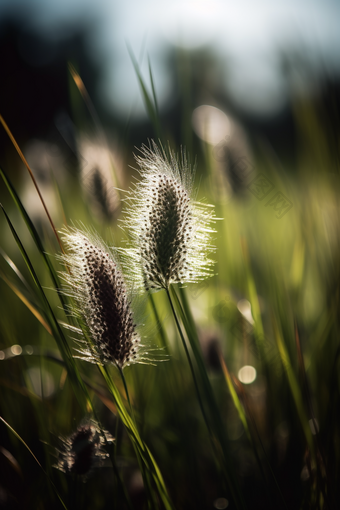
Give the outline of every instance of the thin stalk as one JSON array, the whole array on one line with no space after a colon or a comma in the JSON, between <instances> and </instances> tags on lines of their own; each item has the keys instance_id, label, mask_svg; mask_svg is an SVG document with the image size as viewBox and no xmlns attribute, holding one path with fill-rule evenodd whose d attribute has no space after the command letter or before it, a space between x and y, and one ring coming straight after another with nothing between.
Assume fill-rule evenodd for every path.
<instances>
[{"instance_id":1,"label":"thin stalk","mask_svg":"<svg viewBox=\"0 0 340 510\"><path fill-rule=\"evenodd\" d=\"M188 348L179 322L177 316L170 294L169 290L166 288L166 293L170 304L179 334L185 351L190 368L192 375L199 404L201 411L209 433L210 439L213 445L213 434L205 411L198 384L194 369Z\"/></svg>"},{"instance_id":2,"label":"thin stalk","mask_svg":"<svg viewBox=\"0 0 340 510\"><path fill-rule=\"evenodd\" d=\"M80 376L72 354L71 350L52 309L51 305L48 300L37 275L24 247L7 214L0 202L0 204L9 227L20 251L29 270L33 280L39 292L42 303L51 329L65 363L76 396L80 405L85 412L89 409L93 411L92 403L88 392Z\"/></svg>"},{"instance_id":3,"label":"thin stalk","mask_svg":"<svg viewBox=\"0 0 340 510\"><path fill-rule=\"evenodd\" d=\"M117 457L118 443L117 439L119 434L119 417L118 412L116 416L115 432L115 436L114 453L114 459L116 460Z\"/></svg>"},{"instance_id":4,"label":"thin stalk","mask_svg":"<svg viewBox=\"0 0 340 510\"><path fill-rule=\"evenodd\" d=\"M119 432L119 424L120 422L118 412L116 416L115 435L115 441L113 446L107 445L109 450L109 454L115 475L117 479L117 484L118 484L117 488L122 492L126 501L127 506L129 510L134 510L127 490L122 480L118 469L117 462L117 456L118 446L119 438L118 440ZM118 500L118 490L114 493L115 501L115 507L117 506Z\"/></svg>"},{"instance_id":5,"label":"thin stalk","mask_svg":"<svg viewBox=\"0 0 340 510\"><path fill-rule=\"evenodd\" d=\"M67 507L64 502L55 485L50 477L30 448L17 432L13 429L9 423L7 423L0 415L0 421L4 423L4 424L15 436L24 446L28 451L39 466L54 490L61 504L65 510L67 510Z\"/></svg>"},{"instance_id":6,"label":"thin stalk","mask_svg":"<svg viewBox=\"0 0 340 510\"><path fill-rule=\"evenodd\" d=\"M188 360L194 383L197 396L201 411L209 433L209 437L216 460L220 458L220 456L215 445L213 433L206 413L203 404L197 380L192 362L185 340L174 306L170 293L168 289L166 289L167 296L173 313L178 331L181 338L184 349ZM231 493L236 505L237 505L237 500L233 485L227 470L222 463L222 470L226 479L227 487L229 487Z\"/></svg>"},{"instance_id":7,"label":"thin stalk","mask_svg":"<svg viewBox=\"0 0 340 510\"><path fill-rule=\"evenodd\" d=\"M113 453L112 454L112 449L109 450L109 454L113 468L115 475L117 479L119 490L123 493L127 506L129 510L133 510L133 508L129 495L125 486L120 476L120 475L117 464L116 463L116 449L117 439L116 439ZM118 415L117 418L118 420Z\"/></svg>"},{"instance_id":8,"label":"thin stalk","mask_svg":"<svg viewBox=\"0 0 340 510\"><path fill-rule=\"evenodd\" d=\"M32 171L25 158L14 137L2 116L0 114L0 121L12 142L17 152L28 171L35 187L48 219L55 236L62 252L65 253L62 244L55 227L46 205L34 176Z\"/></svg>"},{"instance_id":9,"label":"thin stalk","mask_svg":"<svg viewBox=\"0 0 340 510\"><path fill-rule=\"evenodd\" d=\"M72 507L76 510L80 510L81 506L80 505L80 497L78 489L79 483L78 475L76 474L75 474L72 481L72 493L73 491L72 498Z\"/></svg>"},{"instance_id":10,"label":"thin stalk","mask_svg":"<svg viewBox=\"0 0 340 510\"><path fill-rule=\"evenodd\" d=\"M261 473L268 495L269 501L272 503L271 495L268 486L268 481L263 468L261 460L259 456L254 438L248 426L245 410L243 409L239 395L241 392L243 406L245 407L254 431L255 431L262 450L275 485L281 499L285 508L288 510L286 503L271 466L254 419L250 411L250 407L248 403L246 394L241 386L238 386L238 391L235 390L230 373L224 360L220 349L218 354L223 373L229 389L231 396L240 419L243 425L248 439L253 449L254 454L260 469Z\"/></svg>"},{"instance_id":11,"label":"thin stalk","mask_svg":"<svg viewBox=\"0 0 340 510\"><path fill-rule=\"evenodd\" d=\"M207 402L213 420L214 430L220 444L223 453L224 461L222 464L228 488L229 488L235 503L238 508L246 508L242 492L236 479L231 465L232 461L230 457L229 445L225 429L215 397L206 370L199 344L198 337L188 304L187 309L189 310L191 319L189 319L183 308L174 288L172 288L173 299L178 310L189 341L192 349L201 379Z\"/></svg>"},{"instance_id":12,"label":"thin stalk","mask_svg":"<svg viewBox=\"0 0 340 510\"><path fill-rule=\"evenodd\" d=\"M43 258L48 270L54 286L57 292L57 294L61 302L63 309L66 310L67 308L66 302L63 295L60 291L60 287L61 287L58 276L49 258L46 253L41 240L37 231L27 212L22 203L14 187L10 180L3 170L0 167L0 174L8 190L28 229L36 245L39 252Z\"/></svg>"},{"instance_id":13,"label":"thin stalk","mask_svg":"<svg viewBox=\"0 0 340 510\"><path fill-rule=\"evenodd\" d=\"M247 411L253 428L254 429L261 447L263 453L272 478L275 486L283 504L286 510L288 510L288 507L285 499L279 485L272 468L266 451L262 441L254 418L250 412L249 407L248 405ZM261 468L261 470L263 470L262 465L260 464ZM256 454L257 456L258 458L258 454ZM260 459L258 462L260 463ZM254 441L253 438L252 441Z\"/></svg>"},{"instance_id":14,"label":"thin stalk","mask_svg":"<svg viewBox=\"0 0 340 510\"><path fill-rule=\"evenodd\" d=\"M295 323L295 336L299 367L301 374L302 381L302 385L305 395L306 405L308 412L311 417L314 427L315 431L314 438L318 455L316 456L318 472L322 471L320 465L322 463L326 476L326 480L330 480L329 479L328 469L326 460L318 432L315 414L313 409L312 400L308 383L302 350L297 327ZM322 484L319 484L321 492L327 507L331 508L330 501L325 489Z\"/></svg>"},{"instance_id":15,"label":"thin stalk","mask_svg":"<svg viewBox=\"0 0 340 510\"><path fill-rule=\"evenodd\" d=\"M135 416L133 408L131 404L130 396L129 393L125 377L123 370L119 367L118 366L120 374L124 386L126 397L128 402L131 415L134 423L137 429L137 425Z\"/></svg>"},{"instance_id":16,"label":"thin stalk","mask_svg":"<svg viewBox=\"0 0 340 510\"><path fill-rule=\"evenodd\" d=\"M99 135L102 140L105 140L104 132L99 118L95 108L85 86L80 76L73 65L68 61L68 68L73 80L79 91L87 107Z\"/></svg>"},{"instance_id":17,"label":"thin stalk","mask_svg":"<svg viewBox=\"0 0 340 510\"><path fill-rule=\"evenodd\" d=\"M141 458L138 451L136 449L136 454L140 469L143 479L144 485L146 488L149 496L148 505L153 509L157 510L157 502L154 497L150 478L149 473L145 469ZM135 425L137 429L136 421L130 398L128 389L125 377L122 368L118 367L120 374L124 387L126 396L129 406L132 418Z\"/></svg>"},{"instance_id":18,"label":"thin stalk","mask_svg":"<svg viewBox=\"0 0 340 510\"><path fill-rule=\"evenodd\" d=\"M126 381L122 368L118 367L119 369L120 375L122 379L126 395L127 400L130 408L131 414L133 413L129 394Z\"/></svg>"},{"instance_id":19,"label":"thin stalk","mask_svg":"<svg viewBox=\"0 0 340 510\"><path fill-rule=\"evenodd\" d=\"M167 345L166 334L159 316L155 303L153 295L149 291L149 298L152 308L156 320L157 326L158 329L159 327L159 332L162 344L162 347L167 348Z\"/></svg>"}]
</instances>

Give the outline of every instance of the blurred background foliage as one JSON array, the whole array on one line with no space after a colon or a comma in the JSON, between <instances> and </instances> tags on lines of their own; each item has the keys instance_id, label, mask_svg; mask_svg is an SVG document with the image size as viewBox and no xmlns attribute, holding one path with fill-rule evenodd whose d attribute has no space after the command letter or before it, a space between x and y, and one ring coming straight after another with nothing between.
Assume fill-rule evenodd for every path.
<instances>
[{"instance_id":1,"label":"blurred background foliage","mask_svg":"<svg viewBox=\"0 0 340 510\"><path fill-rule=\"evenodd\" d=\"M185 289L197 328L208 373L229 438L233 467L239 480L247 508L338 508L340 447L339 339L340 227L339 203L340 119L339 63L333 57L338 42L322 17L315 25L321 34L330 33L329 51L315 55L297 32L286 47L276 45L273 63L280 81L273 93L254 93L254 82L237 82L238 52L226 54L215 43L160 43L151 35L147 44L137 44L131 31L131 53L125 48L112 59L94 43L103 19L84 9L81 17L59 18L58 30L42 30L45 18L27 3L21 10L0 10L0 114L5 119L32 169L57 229L65 223L81 222L96 229L109 244L125 245L118 221L124 211L124 192L137 175L133 155L149 139L159 137L177 151L184 146L193 165L196 161L197 197L215 205L219 220L216 225L216 277ZM109 461L95 471L85 484L54 469L60 437L71 434L83 418L53 338L29 309L41 310L30 274L2 214L0 221L1 242L0 263L0 414L28 444L62 494L69 508L124 508ZM154 297L163 327L156 324L151 306L146 314L148 342L159 347L165 339L171 361L153 366L134 366L125 370L140 431L157 459L176 508L236 508L214 462L187 364L164 296L160 293ZM35 460L15 436L1 422L0 463L0 508L61 508L57 498ZM104 428L117 437L119 467L135 508L147 508L143 484L130 442L122 427L116 428L115 408L96 368L79 361L79 367ZM60 269L54 255L60 251L29 176L3 128L0 132L0 166L9 176L37 230L55 268ZM67 321L40 255L3 181L0 182L0 199L24 245L57 317ZM232 398L218 353L221 352L247 417L253 443L249 441ZM132 71L118 78L125 86L130 105L108 77L122 72L122 53ZM138 76L133 68L133 51L151 101L148 108L145 91L138 92ZM266 74L259 60L250 71L266 83ZM329 19L336 15L336 5L329 1L324 9ZM118 96L112 104L107 101L109 87ZM165 93L161 76L163 67L168 83ZM188 2L194 11L206 3ZM111 372L118 386L123 389L117 373ZM264 18L265 4L256 13ZM112 31L118 30L118 22L112 21ZM131 93L130 79L136 86Z\"/></svg>"}]
</instances>

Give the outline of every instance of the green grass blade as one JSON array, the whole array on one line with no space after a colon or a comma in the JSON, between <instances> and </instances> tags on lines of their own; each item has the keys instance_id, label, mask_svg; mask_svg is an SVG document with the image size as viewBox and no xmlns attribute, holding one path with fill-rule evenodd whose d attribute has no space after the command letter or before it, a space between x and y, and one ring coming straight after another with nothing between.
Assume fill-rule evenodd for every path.
<instances>
[{"instance_id":1,"label":"green grass blade","mask_svg":"<svg viewBox=\"0 0 340 510\"><path fill-rule=\"evenodd\" d=\"M251 443L252 441L244 409L234 387L229 371L223 358L221 353L219 353L219 357L222 369L227 385L235 407L242 423L248 439Z\"/></svg>"},{"instance_id":2,"label":"green grass blade","mask_svg":"<svg viewBox=\"0 0 340 510\"><path fill-rule=\"evenodd\" d=\"M67 510L67 508L60 495L56 487L43 467L37 458L29 447L26 443L16 431L0 416L0 419L4 424L16 437L25 447L34 459L41 469L47 478L52 487L56 494L64 509Z\"/></svg>"},{"instance_id":3,"label":"green grass blade","mask_svg":"<svg viewBox=\"0 0 340 510\"><path fill-rule=\"evenodd\" d=\"M173 506L169 497L162 475L156 462L150 451L142 439L131 417L124 406L120 393L111 378L106 367L98 366L98 367L106 382L108 388L115 402L118 414L128 433L137 454L137 458L140 457L143 463L141 469L150 473L157 488L159 495L166 510L173 510Z\"/></svg>"},{"instance_id":4,"label":"green grass blade","mask_svg":"<svg viewBox=\"0 0 340 510\"><path fill-rule=\"evenodd\" d=\"M158 119L159 119L159 114L158 105L155 88L154 83L153 75L152 72L151 65L149 57L148 56L148 61L149 73L150 81L152 89L153 99L154 103L155 113Z\"/></svg>"},{"instance_id":5,"label":"green grass blade","mask_svg":"<svg viewBox=\"0 0 340 510\"><path fill-rule=\"evenodd\" d=\"M214 432L220 444L223 453L224 461L223 465L227 483L232 495L237 508L246 508L243 496L238 482L235 477L233 468L228 439L227 440L226 432L210 382L207 374L198 340L196 329L192 326L183 309L180 301L174 288L170 286L170 290L177 312L178 312L184 327L192 349L201 379L206 401L210 411Z\"/></svg>"},{"instance_id":6,"label":"green grass blade","mask_svg":"<svg viewBox=\"0 0 340 510\"><path fill-rule=\"evenodd\" d=\"M254 439L249 429L246 414L240 399L235 389L228 369L224 360L221 352L219 352L219 357L223 373L229 390L236 410L243 425L248 439L251 444L265 484L266 486L269 498L270 498L268 487L268 483L264 472L261 460L258 454ZM286 509L288 508L270 464L269 460L264 447L253 418L250 415L250 419L257 434L260 445L263 452L271 475L279 495ZM248 416L249 414L249 406L247 406Z\"/></svg>"},{"instance_id":7,"label":"green grass blade","mask_svg":"<svg viewBox=\"0 0 340 510\"><path fill-rule=\"evenodd\" d=\"M190 57L191 53L187 50L182 48L178 48L177 70L179 82L182 111L181 120L181 132L185 147L189 154L192 154L193 140L193 131L191 125L191 116L193 108L194 108L192 103L193 95L191 84L191 66Z\"/></svg>"},{"instance_id":8,"label":"green grass blade","mask_svg":"<svg viewBox=\"0 0 340 510\"><path fill-rule=\"evenodd\" d=\"M38 195L52 229L62 252L63 252L63 247L57 232L50 214L48 210L45 202L43 198L36 180L32 171L18 144L15 139L8 126L0 114L0 121L5 130L13 144L20 158L28 171Z\"/></svg>"},{"instance_id":9,"label":"green grass blade","mask_svg":"<svg viewBox=\"0 0 340 510\"><path fill-rule=\"evenodd\" d=\"M143 98L149 117L153 125L155 131L156 137L160 140L162 140L160 124L157 110L157 106L152 101L145 84L137 61L130 46L126 45L134 68L136 73L137 77L141 90ZM152 81L152 89L153 87L153 79Z\"/></svg>"},{"instance_id":10,"label":"green grass blade","mask_svg":"<svg viewBox=\"0 0 340 510\"><path fill-rule=\"evenodd\" d=\"M167 348L167 339L166 332L164 328L161 320L158 313L157 307L156 307L154 298L151 292L150 291L148 295L155 318L157 326L157 331L158 329L159 333L161 339L162 347Z\"/></svg>"},{"instance_id":11,"label":"green grass blade","mask_svg":"<svg viewBox=\"0 0 340 510\"><path fill-rule=\"evenodd\" d=\"M247 281L249 299L251 306L251 310L254 321L254 328L255 338L259 351L265 360L264 339L264 332L261 315L259 302L257 292L255 281L252 274L251 269L249 257L248 248L245 239L242 239L242 246L245 263L246 283Z\"/></svg>"},{"instance_id":12,"label":"green grass blade","mask_svg":"<svg viewBox=\"0 0 340 510\"><path fill-rule=\"evenodd\" d=\"M1 255L9 266L21 281L28 291L32 291L26 280L18 268L10 258L0 246L0 253Z\"/></svg>"},{"instance_id":13,"label":"green grass blade","mask_svg":"<svg viewBox=\"0 0 340 510\"><path fill-rule=\"evenodd\" d=\"M6 283L22 302L31 312L43 326L51 336L52 334L51 329L46 320L40 312L36 307L20 290L17 285L16 285L8 279L4 273L0 269L0 278Z\"/></svg>"},{"instance_id":14,"label":"green grass blade","mask_svg":"<svg viewBox=\"0 0 340 510\"><path fill-rule=\"evenodd\" d=\"M37 276L33 266L25 250L15 229L2 205L0 204L5 216L7 222L14 238L37 288L45 313L52 331L53 336L56 341L61 354L65 362L66 368L73 384L74 390L79 402L85 413L88 405L92 411L92 405L86 388L80 376L71 352L70 348L58 322L54 314L50 304L45 294Z\"/></svg>"},{"instance_id":15,"label":"green grass blade","mask_svg":"<svg viewBox=\"0 0 340 510\"><path fill-rule=\"evenodd\" d=\"M304 402L298 382L294 373L287 349L284 342L275 319L273 319L274 332L279 352L293 398L301 424L304 434L314 462L316 461L315 450L313 439L305 409Z\"/></svg>"},{"instance_id":16,"label":"green grass blade","mask_svg":"<svg viewBox=\"0 0 340 510\"><path fill-rule=\"evenodd\" d=\"M15 204L24 220L25 223L36 245L39 252L43 258L48 270L52 280L54 286L57 291L60 301L64 309L66 304L63 295L59 292L60 288L60 284L59 279L57 273L52 264L48 256L45 251L38 233L35 227L22 203L15 189L10 180L2 169L0 167L0 174L2 178L5 183L7 188L11 195Z\"/></svg>"}]
</instances>

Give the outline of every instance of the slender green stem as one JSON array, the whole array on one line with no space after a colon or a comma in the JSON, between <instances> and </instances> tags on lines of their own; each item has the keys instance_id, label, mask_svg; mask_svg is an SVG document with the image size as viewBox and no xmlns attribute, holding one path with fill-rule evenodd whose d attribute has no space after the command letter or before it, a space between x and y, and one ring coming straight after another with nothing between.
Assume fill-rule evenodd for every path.
<instances>
[{"instance_id":1,"label":"slender green stem","mask_svg":"<svg viewBox=\"0 0 340 510\"><path fill-rule=\"evenodd\" d=\"M202 356L197 334L188 304L187 309L191 319L188 318L176 293L172 287L174 302L179 311L181 319L189 341L198 368L206 398L212 418L212 422L214 426L214 432L220 444L223 454L222 470L225 476L227 486L231 493L237 508L246 508L244 498L233 469L230 454L228 441L225 429L211 385ZM220 455L216 458L220 459Z\"/></svg>"},{"instance_id":2,"label":"slender green stem","mask_svg":"<svg viewBox=\"0 0 340 510\"><path fill-rule=\"evenodd\" d=\"M197 395L202 414L209 432L209 437L214 454L219 463L221 462L220 455L216 447L214 439L214 435L212 430L206 413L203 404L197 380L192 362L190 356L180 324L173 304L169 290L167 289L166 291L172 310L175 319L176 325L180 335L188 360L194 382ZM226 482L231 492L231 493L236 505L237 500L233 484L231 480L227 470L223 464L221 464L222 471L225 477ZM225 446L221 443L222 448Z\"/></svg>"},{"instance_id":3,"label":"slender green stem","mask_svg":"<svg viewBox=\"0 0 340 510\"><path fill-rule=\"evenodd\" d=\"M114 458L116 461L118 448L118 444L119 426L119 416L117 412L116 418L115 431L115 435L114 452Z\"/></svg>"},{"instance_id":4,"label":"slender green stem","mask_svg":"<svg viewBox=\"0 0 340 510\"><path fill-rule=\"evenodd\" d=\"M13 429L9 423L7 423L0 415L0 420L15 436L24 446L28 451L33 458L41 469L43 473L44 473L56 494L60 502L65 510L67 510L67 508L57 489L57 488L52 480L49 476L47 472L43 467L33 452L26 443L17 432Z\"/></svg>"},{"instance_id":5,"label":"slender green stem","mask_svg":"<svg viewBox=\"0 0 340 510\"><path fill-rule=\"evenodd\" d=\"M168 289L166 289L166 293L171 307L179 334L186 354L192 375L199 404L203 417L209 432L210 438L213 445L213 438L212 440L213 435L204 407L199 388L197 380L192 361L190 355L179 321Z\"/></svg>"},{"instance_id":6,"label":"slender green stem","mask_svg":"<svg viewBox=\"0 0 340 510\"><path fill-rule=\"evenodd\" d=\"M113 453L111 448L109 451L109 453L114 472L117 480L118 487L121 492L124 496L127 507L129 510L133 510L133 507L127 490L121 478L116 461L116 443L115 444ZM118 420L118 415L117 418Z\"/></svg>"},{"instance_id":7,"label":"slender green stem","mask_svg":"<svg viewBox=\"0 0 340 510\"><path fill-rule=\"evenodd\" d=\"M143 469L149 472L157 489L160 498L166 510L173 510L174 508L167 491L162 474L150 450L142 439L136 426L130 415L127 411L123 402L121 396L108 371L105 366L98 365L98 368L101 373L114 400L117 410L129 436L136 453L137 459L141 461L141 465Z\"/></svg>"},{"instance_id":8,"label":"slender green stem","mask_svg":"<svg viewBox=\"0 0 340 510\"><path fill-rule=\"evenodd\" d=\"M159 316L155 303L153 295L149 292L149 298L152 308L154 315L156 320L157 326L159 329L160 336L162 344L162 347L167 348L166 334Z\"/></svg>"},{"instance_id":9,"label":"slender green stem","mask_svg":"<svg viewBox=\"0 0 340 510\"><path fill-rule=\"evenodd\" d=\"M121 376L125 391L126 396L129 406L131 412L132 414L132 408L129 394L126 381L122 368L118 367L119 368L120 376Z\"/></svg>"},{"instance_id":10,"label":"slender green stem","mask_svg":"<svg viewBox=\"0 0 340 510\"><path fill-rule=\"evenodd\" d=\"M148 506L152 509L157 510L157 503L155 499L154 493L151 482L150 477L148 470L144 468L143 462L138 450L135 450L140 469L143 479L144 485L147 491L149 497L148 502ZM122 368L118 366L120 374L124 387L126 396L129 406L132 418L134 423L137 429L136 420L131 402L127 385L124 373Z\"/></svg>"},{"instance_id":11,"label":"slender green stem","mask_svg":"<svg viewBox=\"0 0 340 510\"><path fill-rule=\"evenodd\" d=\"M131 415L136 427L137 427L137 425L133 408L131 404L130 396L129 393L125 377L123 370L119 367L120 376L121 376L123 383L127 400L128 402Z\"/></svg>"}]
</instances>

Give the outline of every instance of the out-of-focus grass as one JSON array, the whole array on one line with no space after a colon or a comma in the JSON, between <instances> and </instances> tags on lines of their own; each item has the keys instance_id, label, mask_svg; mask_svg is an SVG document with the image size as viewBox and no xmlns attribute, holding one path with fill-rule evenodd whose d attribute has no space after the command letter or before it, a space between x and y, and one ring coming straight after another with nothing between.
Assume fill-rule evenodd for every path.
<instances>
[{"instance_id":1,"label":"out-of-focus grass","mask_svg":"<svg viewBox=\"0 0 340 510\"><path fill-rule=\"evenodd\" d=\"M231 195L221 161L215 160L212 146L202 146L197 168L198 196L215 205L218 218L215 237L216 275L208 281L189 286L178 294L185 293L196 327L209 379L228 440L233 470L247 508L338 508L340 495L338 485L340 455L339 434L339 291L340 229L338 156L331 152L318 123L310 121L316 116L313 104L296 105L296 123L300 139L296 173L286 172L263 145L256 146L256 157L250 162L241 196ZM4 280L0 279L1 304L0 325L0 414L27 444L53 481L68 508L123 508L126 503L108 459L85 484L54 469L55 448L59 446L58 436L71 434L84 416L56 342ZM154 309L149 302L145 317L147 341L154 346L165 346L170 359L155 366L135 365L124 370L139 431L158 463L175 508L228 508L237 508L212 451L207 429L201 414L188 364L176 331L165 295L153 294ZM1 423L0 463L4 474L0 481L0 496L6 508L60 508L60 503L46 477L22 443ZM137 461L127 433L115 416L115 406L97 368L76 359L75 364L103 427L116 436L116 463L134 508L148 508ZM82 187L80 172L76 169L51 185L59 205L52 220L59 229L65 222L81 222L98 230L108 243L125 244L116 219L108 223L96 214ZM1 199L32 264L53 312L60 321L67 321L49 273L16 207L2 185ZM1 247L18 267L33 289L34 284L5 221L0 217ZM54 256L59 248L43 213L34 219L41 241L55 269L60 269ZM0 270L19 290L22 283L1 256ZM256 369L256 378L249 384L238 372L245 365ZM118 371L109 369L110 374L124 400L124 389ZM48 313L37 296L34 302L44 316ZM75 348L72 334L65 333L69 349ZM154 307L162 324L156 325ZM271 190L263 199L261 189ZM29 216L32 203L25 204ZM247 432L241 422L247 419Z\"/></svg>"}]
</instances>

